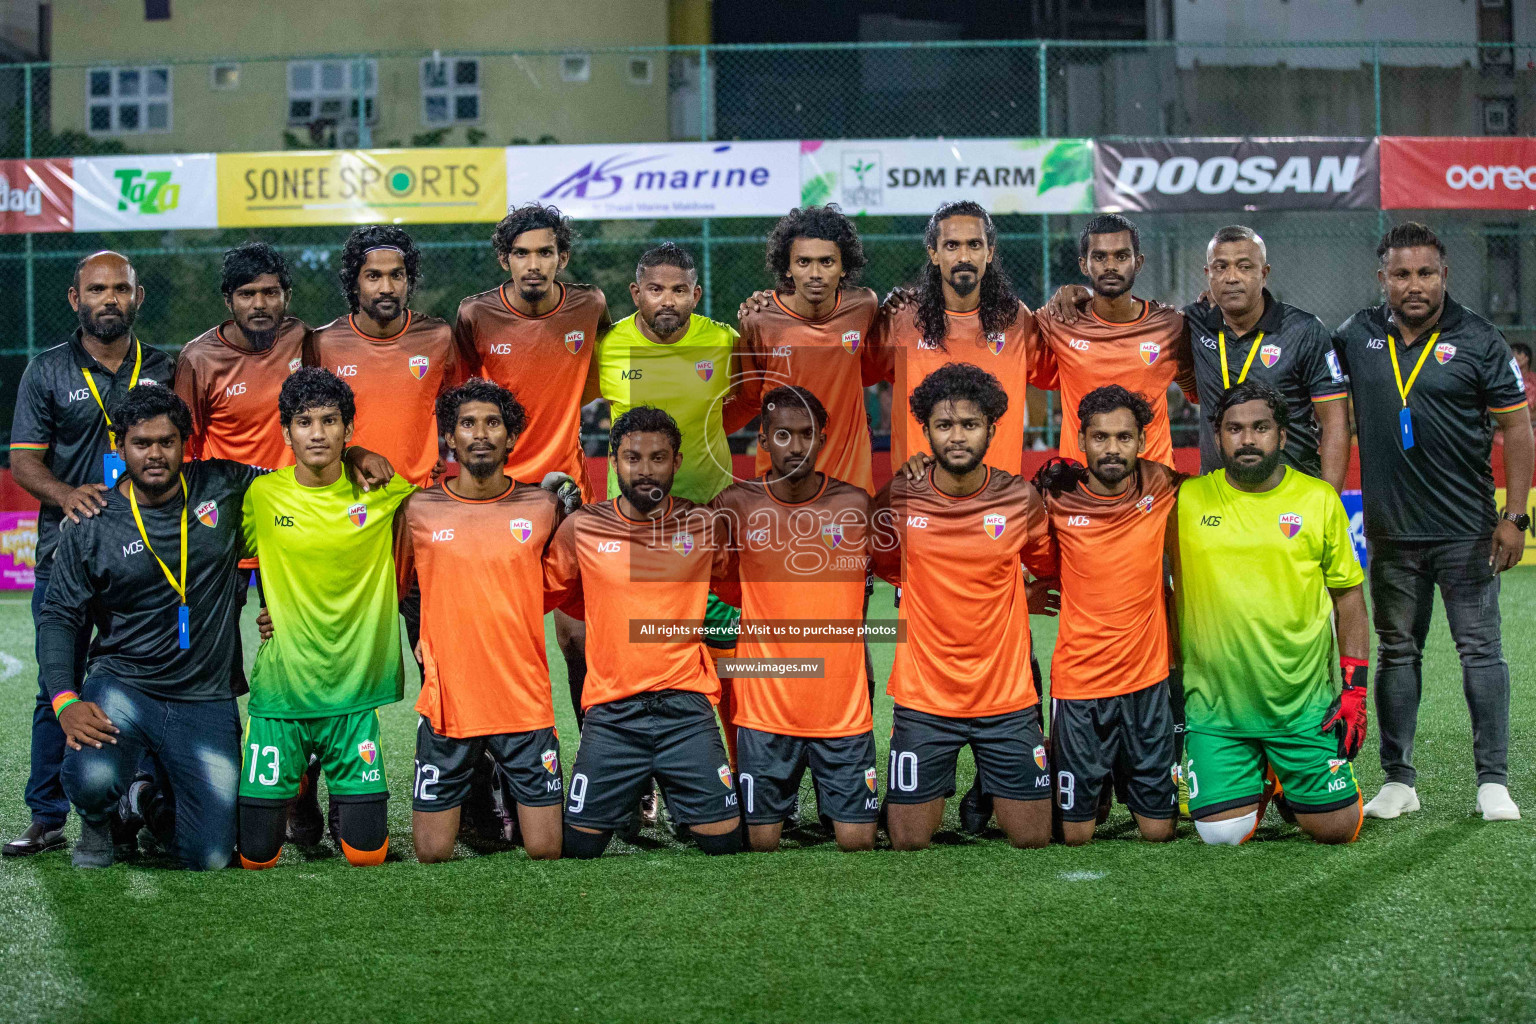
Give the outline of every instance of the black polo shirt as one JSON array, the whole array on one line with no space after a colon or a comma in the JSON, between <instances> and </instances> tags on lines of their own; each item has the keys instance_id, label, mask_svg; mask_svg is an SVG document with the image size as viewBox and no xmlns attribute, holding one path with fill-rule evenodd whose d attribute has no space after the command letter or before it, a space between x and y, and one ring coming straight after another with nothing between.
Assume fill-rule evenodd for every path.
<instances>
[{"instance_id":1,"label":"black polo shirt","mask_svg":"<svg viewBox=\"0 0 1536 1024\"><path fill-rule=\"evenodd\" d=\"M1191 330L1198 396L1202 412L1200 419L1201 472L1209 472L1222 466L1211 418L1226 387L1223 382L1219 345L1224 334L1230 384L1235 387L1241 379L1263 381L1284 396L1291 418L1282 458L1286 463L1311 476L1320 476L1320 426L1312 403L1343 399L1348 395L1341 370L1333 364L1331 337L1327 329L1315 315L1278 300L1264 289L1264 313L1251 331L1237 338L1226 326L1221 309L1205 301L1183 308ZM1242 370L1251 350L1254 356L1245 379Z\"/></svg>"},{"instance_id":2,"label":"black polo shirt","mask_svg":"<svg viewBox=\"0 0 1536 1024\"><path fill-rule=\"evenodd\" d=\"M107 507L95 516L62 528L45 602L38 618L39 661L43 681L52 696L73 687L75 635L93 621L98 631L89 651L89 671L105 671L135 688L162 699L200 701L227 699L245 692L239 618L248 576L237 568L243 553L242 509L246 488L263 470L219 459L185 463L182 470L187 482L189 649L179 648L178 621L180 598L165 576L155 555L180 579L180 526L183 502L177 498L156 507L139 506L150 550L146 549L128 501L117 487L106 493Z\"/></svg>"},{"instance_id":3,"label":"black polo shirt","mask_svg":"<svg viewBox=\"0 0 1536 1024\"><path fill-rule=\"evenodd\" d=\"M1399 332L1389 324L1386 305L1362 309L1339 327L1334 336L1335 350L1349 381L1357 421L1366 535L1371 540L1428 541L1489 536L1498 519L1490 460L1494 426L1491 413L1517 410L1526 404L1522 378L1509 346L1496 327L1447 296L1439 322L1410 348L1403 349ZM1414 432L1414 447L1403 450L1398 419L1403 406L1387 345L1396 344L1400 374L1405 385L1428 344L1433 345L1408 396Z\"/></svg>"},{"instance_id":4,"label":"black polo shirt","mask_svg":"<svg viewBox=\"0 0 1536 1024\"><path fill-rule=\"evenodd\" d=\"M134 371L136 337L132 340L126 357L116 373L109 373L84 349L78 329L67 341L42 352L29 362L22 376L15 405L10 449L42 451L44 462L57 479L73 487L103 480L103 457L110 449L109 434L104 415L86 384L82 371L89 371L108 411L126 395ZM48 561L54 551L63 514L59 506L44 504L40 510L36 551L37 573L45 576L52 570ZM144 345L138 381L172 384L174 365L170 356Z\"/></svg>"}]
</instances>

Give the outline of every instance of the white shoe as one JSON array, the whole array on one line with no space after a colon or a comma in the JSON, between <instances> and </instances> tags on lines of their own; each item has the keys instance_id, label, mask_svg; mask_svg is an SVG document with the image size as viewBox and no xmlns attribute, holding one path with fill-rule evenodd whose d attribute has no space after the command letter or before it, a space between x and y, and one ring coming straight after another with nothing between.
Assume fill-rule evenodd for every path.
<instances>
[{"instance_id":1,"label":"white shoe","mask_svg":"<svg viewBox=\"0 0 1536 1024\"><path fill-rule=\"evenodd\" d=\"M1505 784L1486 783L1478 786L1476 807L1485 821L1505 821L1520 820L1521 816L1519 809L1512 799Z\"/></svg>"},{"instance_id":2,"label":"white shoe","mask_svg":"<svg viewBox=\"0 0 1536 1024\"><path fill-rule=\"evenodd\" d=\"M1405 813L1417 812L1420 808L1420 803L1414 788L1401 783L1389 782L1384 784L1377 794L1364 808L1364 816L1369 818L1386 819L1394 819Z\"/></svg>"}]
</instances>

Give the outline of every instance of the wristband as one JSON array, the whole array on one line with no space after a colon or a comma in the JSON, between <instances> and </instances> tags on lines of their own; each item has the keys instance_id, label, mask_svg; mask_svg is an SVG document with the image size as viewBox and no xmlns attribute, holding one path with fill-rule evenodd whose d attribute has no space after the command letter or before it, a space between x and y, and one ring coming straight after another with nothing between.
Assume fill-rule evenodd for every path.
<instances>
[{"instance_id":1,"label":"wristband","mask_svg":"<svg viewBox=\"0 0 1536 1024\"><path fill-rule=\"evenodd\" d=\"M56 717L66 707L80 700L79 694L72 690L66 690L61 692L52 698L52 708Z\"/></svg>"},{"instance_id":2,"label":"wristband","mask_svg":"<svg viewBox=\"0 0 1536 1024\"><path fill-rule=\"evenodd\" d=\"M1354 677L1357 671L1368 668L1369 664L1368 660L1354 658L1347 656L1340 656L1340 662L1343 688L1348 689L1362 684L1354 683Z\"/></svg>"}]
</instances>

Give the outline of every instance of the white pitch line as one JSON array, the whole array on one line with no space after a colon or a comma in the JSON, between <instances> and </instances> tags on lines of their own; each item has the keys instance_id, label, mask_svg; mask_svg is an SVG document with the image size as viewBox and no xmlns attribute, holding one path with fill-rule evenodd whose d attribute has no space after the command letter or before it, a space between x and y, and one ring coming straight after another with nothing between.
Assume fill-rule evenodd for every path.
<instances>
[{"instance_id":1,"label":"white pitch line","mask_svg":"<svg viewBox=\"0 0 1536 1024\"><path fill-rule=\"evenodd\" d=\"M1107 872L1088 870L1075 870L1069 871L1061 872L1059 876L1062 880L1071 881L1095 881L1104 878Z\"/></svg>"},{"instance_id":2,"label":"white pitch line","mask_svg":"<svg viewBox=\"0 0 1536 1024\"><path fill-rule=\"evenodd\" d=\"M0 651L0 681L7 679L21 671L25 667L22 661L4 651Z\"/></svg>"}]
</instances>

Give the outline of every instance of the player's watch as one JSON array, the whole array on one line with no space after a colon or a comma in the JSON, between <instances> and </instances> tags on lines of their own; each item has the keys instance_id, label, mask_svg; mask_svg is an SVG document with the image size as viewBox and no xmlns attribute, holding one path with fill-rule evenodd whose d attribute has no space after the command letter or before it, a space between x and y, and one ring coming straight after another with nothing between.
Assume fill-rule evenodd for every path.
<instances>
[{"instance_id":1,"label":"player's watch","mask_svg":"<svg viewBox=\"0 0 1536 1024\"><path fill-rule=\"evenodd\" d=\"M1506 510L1501 518L1512 523L1522 532L1528 532L1531 525L1531 518L1528 514L1521 512L1515 512Z\"/></svg>"}]
</instances>

